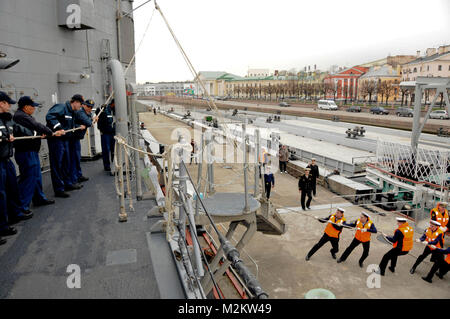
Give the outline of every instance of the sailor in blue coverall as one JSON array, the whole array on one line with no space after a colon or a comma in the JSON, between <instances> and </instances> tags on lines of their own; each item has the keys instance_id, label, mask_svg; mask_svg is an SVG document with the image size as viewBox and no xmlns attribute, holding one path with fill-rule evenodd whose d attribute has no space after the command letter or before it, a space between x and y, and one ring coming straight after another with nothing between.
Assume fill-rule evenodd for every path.
<instances>
[{"instance_id":1,"label":"sailor in blue coverall","mask_svg":"<svg viewBox=\"0 0 450 319\"><path fill-rule=\"evenodd\" d=\"M18 187L15 167L11 160L13 153L14 131L15 124L12 119L12 114L9 113L11 105L17 102L13 100L5 93L0 92L0 244L4 244L6 240L1 238L3 236L10 236L16 234L17 230L9 225L23 220L31 218L33 214L24 210L20 203L19 192L19 187Z\"/></svg>"},{"instance_id":2,"label":"sailor in blue coverall","mask_svg":"<svg viewBox=\"0 0 450 319\"><path fill-rule=\"evenodd\" d=\"M35 139L17 140L14 141L15 154L15 160L19 167L20 175L18 183L19 184L21 205L25 210L29 210L30 204L32 200L35 206L39 206L52 204L56 201L47 199L43 192L42 181L41 166L39 156L39 152L41 145L41 138L33 138ZM41 105L34 102L29 96L24 96L19 99L18 108L13 117L15 124L14 137L30 137L34 136L49 137L53 136L53 132L49 128L35 120L32 115L37 107L41 107Z\"/></svg>"},{"instance_id":3,"label":"sailor in blue coverall","mask_svg":"<svg viewBox=\"0 0 450 319\"><path fill-rule=\"evenodd\" d=\"M72 182L73 184L84 182L88 180L88 178L82 175L81 164L81 140L84 139L87 129L74 132L73 138L71 138L69 143L71 155L72 171ZM75 113L75 127L80 127L78 126L83 125L86 127L92 127L92 120L91 115L92 109L95 105L94 100L86 100L83 104L81 109Z\"/></svg>"},{"instance_id":4,"label":"sailor in blue coverall","mask_svg":"<svg viewBox=\"0 0 450 319\"><path fill-rule=\"evenodd\" d=\"M66 191L69 191L82 188L80 185L72 181L72 167L69 144L69 140L73 135L73 131L60 137L53 137L48 139L49 155L50 160L51 176L54 191L56 197L66 198L70 196ZM62 131L64 132L75 127L75 112L80 110L81 107L84 100L82 96L77 94L72 97L71 100L63 104L56 104L49 110L46 116L47 125L53 132Z\"/></svg>"},{"instance_id":5,"label":"sailor in blue coverall","mask_svg":"<svg viewBox=\"0 0 450 319\"><path fill-rule=\"evenodd\" d=\"M97 127L101 133L101 142L104 171L111 171L111 167L110 164L114 157L114 148L115 142L114 138L115 134L115 125L113 115L114 115L115 103L113 99L109 105L105 107L103 112L98 116L98 123ZM101 109L97 109L96 114L98 115Z\"/></svg>"}]
</instances>

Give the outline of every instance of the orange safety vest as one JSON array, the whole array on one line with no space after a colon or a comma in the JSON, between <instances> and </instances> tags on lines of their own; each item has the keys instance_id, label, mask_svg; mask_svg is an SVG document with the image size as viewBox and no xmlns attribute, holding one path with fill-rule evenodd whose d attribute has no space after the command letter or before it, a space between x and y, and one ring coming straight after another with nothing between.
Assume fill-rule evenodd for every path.
<instances>
[{"instance_id":1,"label":"orange safety vest","mask_svg":"<svg viewBox=\"0 0 450 319\"><path fill-rule=\"evenodd\" d=\"M342 232L338 230L330 223L328 223L325 229L325 233L329 236L335 238L339 238L339 234ZM334 213L330 218L329 220L334 223L339 224L337 223L342 223L347 220L343 217L339 220L338 221Z\"/></svg>"},{"instance_id":2,"label":"orange safety vest","mask_svg":"<svg viewBox=\"0 0 450 319\"><path fill-rule=\"evenodd\" d=\"M449 265L450 263L450 253L448 253L446 258L445 260Z\"/></svg>"},{"instance_id":3,"label":"orange safety vest","mask_svg":"<svg viewBox=\"0 0 450 319\"><path fill-rule=\"evenodd\" d=\"M413 228L409 226L410 225L406 222L405 222L397 229L401 231L404 236L403 241L402 251L409 251L412 249L413 245L413 238L414 232ZM395 242L393 245L394 248L397 247L398 242Z\"/></svg>"},{"instance_id":4,"label":"orange safety vest","mask_svg":"<svg viewBox=\"0 0 450 319\"><path fill-rule=\"evenodd\" d=\"M270 154L266 151L264 149L260 155L260 157L259 162L264 164L268 164L266 162L267 158L267 154L268 155Z\"/></svg>"},{"instance_id":5,"label":"orange safety vest","mask_svg":"<svg viewBox=\"0 0 450 319\"><path fill-rule=\"evenodd\" d=\"M443 231L439 228L434 232L430 229L432 228L428 228L425 234L426 235L426 239L425 239L428 243L435 240L439 235L443 233ZM438 248L442 248L442 247L439 241L435 246ZM434 248L428 247L432 250L436 249Z\"/></svg>"},{"instance_id":6,"label":"orange safety vest","mask_svg":"<svg viewBox=\"0 0 450 319\"><path fill-rule=\"evenodd\" d=\"M367 231L365 232L360 231L363 229L369 230L371 228L372 222L371 220L368 220L364 226L360 220L361 219L358 219L356 225L356 229L355 238L360 241L362 242L366 242L370 241L371 237L371 233Z\"/></svg>"},{"instance_id":7,"label":"orange safety vest","mask_svg":"<svg viewBox=\"0 0 450 319\"><path fill-rule=\"evenodd\" d=\"M436 213L436 221L440 222L441 224L441 226L446 227L449 221L449 214L447 209L445 209L443 214L441 214L438 208L439 207L436 207L432 209L430 213L431 217L433 217L433 212Z\"/></svg>"}]
</instances>

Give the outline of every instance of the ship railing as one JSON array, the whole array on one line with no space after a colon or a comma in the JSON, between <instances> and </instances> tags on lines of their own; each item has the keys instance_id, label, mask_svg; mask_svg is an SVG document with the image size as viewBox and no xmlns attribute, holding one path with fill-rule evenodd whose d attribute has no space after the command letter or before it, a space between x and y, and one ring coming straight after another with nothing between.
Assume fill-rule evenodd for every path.
<instances>
[{"instance_id":1,"label":"ship railing","mask_svg":"<svg viewBox=\"0 0 450 319\"><path fill-rule=\"evenodd\" d=\"M237 273L242 280L245 286L254 298L259 299L264 299L268 298L268 294L263 290L260 284L249 268L245 265L243 260L240 257L240 253L236 248L219 230L211 215L206 207L194 182L189 173L184 161L180 161L180 182L184 179L189 180L193 187L196 196L201 206L211 225L214 232L223 248L223 252L227 260L231 262L231 266L235 269ZM197 250L201 246L197 235L193 211L189 204L189 200L187 195L186 188L182 186L179 189L183 203L184 208L187 209L192 237L197 244ZM179 223L180 230L185 227L185 219L181 214L179 220L184 222ZM208 271L218 292L218 288L214 280L214 275L208 267L207 268ZM204 264L208 266L208 262L203 252L200 250ZM197 271L204 265L197 262L196 261ZM194 251L196 249L194 245Z\"/></svg>"}]
</instances>

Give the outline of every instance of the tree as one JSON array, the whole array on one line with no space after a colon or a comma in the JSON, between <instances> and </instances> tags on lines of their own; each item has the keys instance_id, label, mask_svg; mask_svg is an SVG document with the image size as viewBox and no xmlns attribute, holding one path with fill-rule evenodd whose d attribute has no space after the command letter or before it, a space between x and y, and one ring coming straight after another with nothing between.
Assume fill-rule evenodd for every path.
<instances>
[{"instance_id":1,"label":"tree","mask_svg":"<svg viewBox=\"0 0 450 319\"><path fill-rule=\"evenodd\" d=\"M237 94L238 100L240 96L240 94L242 91L240 85L235 85L234 89L234 93Z\"/></svg>"},{"instance_id":2,"label":"tree","mask_svg":"<svg viewBox=\"0 0 450 319\"><path fill-rule=\"evenodd\" d=\"M362 81L360 88L360 90L365 99L366 96L369 96L369 104L370 104L372 100L372 96L376 91L376 83L375 81L367 80L366 81Z\"/></svg>"},{"instance_id":3,"label":"tree","mask_svg":"<svg viewBox=\"0 0 450 319\"><path fill-rule=\"evenodd\" d=\"M325 89L324 87L325 92L331 94L329 95L333 95L333 98L336 99L336 95L337 91L336 86L331 82L326 82L324 83Z\"/></svg>"},{"instance_id":4,"label":"tree","mask_svg":"<svg viewBox=\"0 0 450 319\"><path fill-rule=\"evenodd\" d=\"M392 81L386 81L386 84L384 90L385 98L386 96L385 104L388 105L388 102L390 95L391 97L395 90L395 87Z\"/></svg>"},{"instance_id":5,"label":"tree","mask_svg":"<svg viewBox=\"0 0 450 319\"><path fill-rule=\"evenodd\" d=\"M401 106L403 106L404 100L406 104L408 95L409 95L409 90L406 88L404 88L400 87L400 89L402 96ZM406 99L404 99L405 97L406 95Z\"/></svg>"},{"instance_id":6,"label":"tree","mask_svg":"<svg viewBox=\"0 0 450 319\"><path fill-rule=\"evenodd\" d=\"M317 89L319 93L323 98L324 99L326 99L326 95L327 91L326 84L322 82L318 83L317 84Z\"/></svg>"}]
</instances>

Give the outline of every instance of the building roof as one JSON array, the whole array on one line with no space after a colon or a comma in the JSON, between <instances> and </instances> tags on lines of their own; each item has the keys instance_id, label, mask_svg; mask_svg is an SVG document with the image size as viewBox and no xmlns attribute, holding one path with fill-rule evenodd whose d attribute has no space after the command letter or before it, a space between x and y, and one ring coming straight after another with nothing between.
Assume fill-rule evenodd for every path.
<instances>
[{"instance_id":1,"label":"building roof","mask_svg":"<svg viewBox=\"0 0 450 319\"><path fill-rule=\"evenodd\" d=\"M333 74L329 74L329 77L335 77L341 75L342 75L349 76L347 75L356 76L361 75L367 72L368 70L368 68L367 67L363 67L359 65L351 67L350 67Z\"/></svg>"},{"instance_id":2,"label":"building roof","mask_svg":"<svg viewBox=\"0 0 450 319\"><path fill-rule=\"evenodd\" d=\"M361 76L361 79L365 78L376 77L397 77L399 76L398 72L394 69L393 69L386 65L376 69L372 69L368 71L368 72Z\"/></svg>"},{"instance_id":3,"label":"building roof","mask_svg":"<svg viewBox=\"0 0 450 319\"><path fill-rule=\"evenodd\" d=\"M447 55L450 55L450 52L446 52L444 53L440 53L442 54L437 53L430 56L424 56L410 62L405 64L406 65L411 65L419 63L427 62L432 61Z\"/></svg>"},{"instance_id":4,"label":"building roof","mask_svg":"<svg viewBox=\"0 0 450 319\"><path fill-rule=\"evenodd\" d=\"M200 71L198 74L198 75L203 77L206 80L215 80L226 74L226 72L222 71Z\"/></svg>"}]
</instances>

